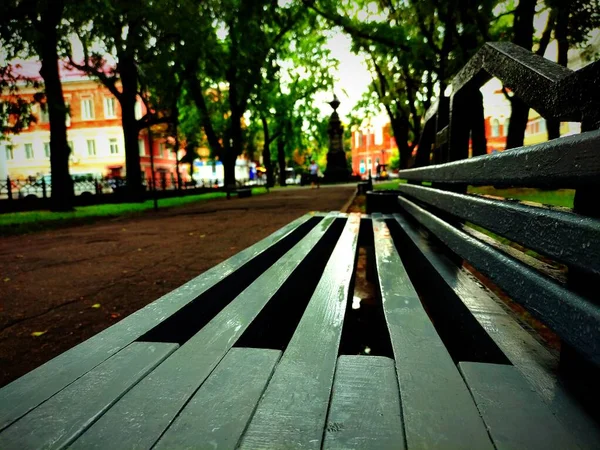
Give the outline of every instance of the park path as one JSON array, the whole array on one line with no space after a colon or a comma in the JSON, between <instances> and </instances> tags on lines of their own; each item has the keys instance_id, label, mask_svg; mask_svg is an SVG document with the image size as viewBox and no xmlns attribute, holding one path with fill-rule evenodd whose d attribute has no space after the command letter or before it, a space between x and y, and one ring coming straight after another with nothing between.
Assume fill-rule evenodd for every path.
<instances>
[{"instance_id":1,"label":"park path","mask_svg":"<svg viewBox=\"0 0 600 450\"><path fill-rule=\"evenodd\" d=\"M0 387L95 334L245 248L260 240L308 211L330 211L342 209L354 194L355 185L325 186L321 189L289 188L246 199L216 200L142 215L102 220L92 224L5 238L0 241Z\"/></svg>"}]
</instances>

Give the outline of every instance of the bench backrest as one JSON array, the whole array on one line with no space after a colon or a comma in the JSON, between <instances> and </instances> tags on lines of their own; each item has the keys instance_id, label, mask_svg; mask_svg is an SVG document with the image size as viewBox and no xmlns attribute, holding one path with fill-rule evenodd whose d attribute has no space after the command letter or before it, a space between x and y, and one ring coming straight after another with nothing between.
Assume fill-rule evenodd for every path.
<instances>
[{"instance_id":1,"label":"bench backrest","mask_svg":"<svg viewBox=\"0 0 600 450\"><path fill-rule=\"evenodd\" d=\"M409 182L399 185L399 205L453 251L561 337L563 359L600 367L600 306L596 287L600 279L600 143L600 61L574 72L510 43L487 43L461 70L452 83L452 95L442 99L428 111L415 168L400 171L400 178ZM556 139L540 144L487 155L482 120L469 113L481 109L480 86L493 76L497 77L517 96L547 119L581 122L583 133ZM575 190L574 209L570 209L520 203L515 201L468 194L469 186L483 186ZM512 248L473 230L469 224L474 224L521 246L521 250L532 250L564 267L557 275L544 264ZM470 137L474 157L468 158Z\"/></svg>"}]
</instances>

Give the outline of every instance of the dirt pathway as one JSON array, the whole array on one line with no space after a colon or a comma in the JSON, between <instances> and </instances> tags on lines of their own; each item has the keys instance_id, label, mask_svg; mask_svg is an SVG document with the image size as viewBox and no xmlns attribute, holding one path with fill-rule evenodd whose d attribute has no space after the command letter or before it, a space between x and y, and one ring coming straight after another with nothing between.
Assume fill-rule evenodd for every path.
<instances>
[{"instance_id":1,"label":"dirt pathway","mask_svg":"<svg viewBox=\"0 0 600 450\"><path fill-rule=\"evenodd\" d=\"M247 199L217 200L133 217L103 220L94 224L5 238L0 243L0 387L95 334L245 248L265 237L306 212L340 210L354 193L355 185L317 189L291 188Z\"/></svg>"}]
</instances>

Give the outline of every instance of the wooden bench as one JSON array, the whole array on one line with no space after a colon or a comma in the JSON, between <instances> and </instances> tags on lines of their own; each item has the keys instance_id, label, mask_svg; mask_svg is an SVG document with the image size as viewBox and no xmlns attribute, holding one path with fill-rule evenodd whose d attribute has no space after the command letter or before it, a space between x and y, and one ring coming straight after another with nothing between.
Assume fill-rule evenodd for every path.
<instances>
[{"instance_id":1,"label":"wooden bench","mask_svg":"<svg viewBox=\"0 0 600 450\"><path fill-rule=\"evenodd\" d=\"M600 169L600 131L588 131L534 147L403 171L400 176L411 182L387 197L396 211L370 214L314 213L305 215L83 343L66 352L0 390L0 449L75 448L140 449L221 448L395 449L600 448L596 372L600 361L600 308L595 291L585 290L600 274L600 221L587 212L596 210L587 203L597 191ZM576 188L575 212L466 194L467 184ZM560 355L544 346L491 289L498 288L557 333L563 346ZM567 265L567 279L529 256L472 229L471 222Z\"/></svg>"},{"instance_id":2,"label":"wooden bench","mask_svg":"<svg viewBox=\"0 0 600 450\"><path fill-rule=\"evenodd\" d=\"M226 187L226 191L229 197L230 194L237 194L238 198L244 198L251 197L252 193L252 187L245 186L229 185Z\"/></svg>"},{"instance_id":3,"label":"wooden bench","mask_svg":"<svg viewBox=\"0 0 600 450\"><path fill-rule=\"evenodd\" d=\"M554 360L552 354L512 319L496 298L465 269L458 266L405 215L355 215L317 213L306 215L87 341L70 350L0 390L0 449L56 448L404 448L592 448L600 442L594 421L578 407L549 367ZM356 339L356 329L345 324L356 312L354 285L360 249L367 249L377 291L375 307L380 315L382 336L390 350L345 354L346 343ZM478 341L461 352L443 331L450 326L462 339ZM368 325L361 321L366 345L372 340ZM414 288L424 281L436 292ZM439 315L439 308L450 314L445 325ZM599 342L592 340L586 343L591 349Z\"/></svg>"}]
</instances>

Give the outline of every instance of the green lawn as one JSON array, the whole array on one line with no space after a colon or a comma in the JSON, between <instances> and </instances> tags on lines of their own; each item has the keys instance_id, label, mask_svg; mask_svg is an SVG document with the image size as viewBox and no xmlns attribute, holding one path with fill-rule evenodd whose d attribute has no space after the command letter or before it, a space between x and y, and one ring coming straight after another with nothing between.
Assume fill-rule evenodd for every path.
<instances>
[{"instance_id":1,"label":"green lawn","mask_svg":"<svg viewBox=\"0 0 600 450\"><path fill-rule=\"evenodd\" d=\"M408 181L404 180L388 180L390 181L379 182L375 182L373 186L374 190L392 190L397 189L399 183L405 183Z\"/></svg>"},{"instance_id":2,"label":"green lawn","mask_svg":"<svg viewBox=\"0 0 600 450\"><path fill-rule=\"evenodd\" d=\"M509 198L555 206L573 208L574 195L575 191L566 189L556 190L544 190L529 188L519 188L497 189L490 186L477 187L473 186L469 186L468 193L474 194L487 195L505 198ZM382 190L397 189L399 183L405 183L407 180L393 180L374 184L374 190Z\"/></svg>"},{"instance_id":3,"label":"green lawn","mask_svg":"<svg viewBox=\"0 0 600 450\"><path fill-rule=\"evenodd\" d=\"M520 200L534 202L549 205L573 208L573 204L575 191L567 189L555 190L544 190L529 188L520 188L498 189L489 186L481 187L474 187L470 186L468 190L469 193L494 196L506 198L511 198Z\"/></svg>"},{"instance_id":4,"label":"green lawn","mask_svg":"<svg viewBox=\"0 0 600 450\"><path fill-rule=\"evenodd\" d=\"M152 199L141 203L106 204L76 207L74 212L56 213L45 210L0 214L0 235L7 234L19 234L51 228L68 223L91 222L98 218L107 217L113 217L130 214L134 214L153 209L154 205ZM170 208L198 202L227 197L225 192L215 192L189 196L159 199L158 204L159 208ZM258 195L266 193L265 188L253 188L252 195Z\"/></svg>"}]
</instances>

